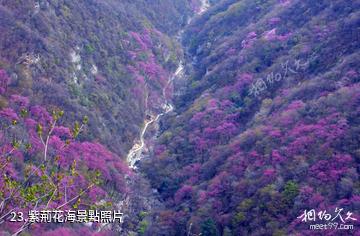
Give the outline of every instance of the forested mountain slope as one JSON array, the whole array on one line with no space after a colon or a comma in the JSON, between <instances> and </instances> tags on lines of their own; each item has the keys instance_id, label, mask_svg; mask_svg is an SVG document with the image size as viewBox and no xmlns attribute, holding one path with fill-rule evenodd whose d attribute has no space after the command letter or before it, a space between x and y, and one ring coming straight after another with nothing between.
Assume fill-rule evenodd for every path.
<instances>
[{"instance_id":1,"label":"forested mountain slope","mask_svg":"<svg viewBox=\"0 0 360 236\"><path fill-rule=\"evenodd\" d=\"M130 0L0 0L0 234L60 235L200 235L205 236L230 235L359 235L360 210L360 82L359 74L360 24L360 2L356 0ZM12 211L25 212L50 209L123 211L124 223L107 224L83 222L59 224L9 221ZM345 230L312 230L309 225L330 222L354 226ZM134 154L136 163L125 163L127 153Z\"/></svg>"},{"instance_id":2,"label":"forested mountain slope","mask_svg":"<svg viewBox=\"0 0 360 236\"><path fill-rule=\"evenodd\" d=\"M165 201L168 210L154 212L154 221L147 231L152 235L226 235L359 235L359 225L360 99L359 69L360 1L262 0L220 0L200 17L193 21L186 30L183 39L187 51L188 65L188 78L186 87L180 88L183 94L176 99L176 113L162 121L162 130L152 156L142 163L142 169ZM309 222L301 222L300 217L305 210L327 211L334 215L336 208L343 208L344 220L347 212L352 212L357 221L348 218L346 223L355 225L353 230L337 230L315 231L309 229Z\"/></svg>"},{"instance_id":3,"label":"forested mountain slope","mask_svg":"<svg viewBox=\"0 0 360 236\"><path fill-rule=\"evenodd\" d=\"M58 0L31 1L27 0L0 0L0 228L0 235L20 234L43 235L116 235L121 232L138 231L138 215L145 203L131 199L131 206L124 206L127 199L146 194L145 183L125 164L126 154L139 134L145 117L162 109L164 88L177 66L182 53L176 35L200 6L198 1L166 0L135 1L119 0L82 0L78 1ZM63 211L92 210L124 211L124 218L128 219L126 224L91 224L84 222L56 224L27 218L30 211L36 212L52 210ZM134 187L132 181L140 185Z\"/></svg>"},{"instance_id":4,"label":"forested mountain slope","mask_svg":"<svg viewBox=\"0 0 360 236\"><path fill-rule=\"evenodd\" d=\"M71 115L64 117L69 121L78 118L82 115L89 115L89 135L107 144L111 149L119 154L125 154L138 131L144 116L144 95L135 91L144 90L139 83L139 74L146 80L151 80L149 94L155 108L162 84L169 71L176 69L178 53L176 43L167 35L174 35L187 20L192 13L192 4L181 0L149 1L119 1L115 0L95 1L57 1L53 0L29 1L18 1L2 0L0 6L0 66L8 72L12 78L12 86L22 94L31 97L34 102L42 104L59 106L68 111Z\"/></svg>"}]
</instances>

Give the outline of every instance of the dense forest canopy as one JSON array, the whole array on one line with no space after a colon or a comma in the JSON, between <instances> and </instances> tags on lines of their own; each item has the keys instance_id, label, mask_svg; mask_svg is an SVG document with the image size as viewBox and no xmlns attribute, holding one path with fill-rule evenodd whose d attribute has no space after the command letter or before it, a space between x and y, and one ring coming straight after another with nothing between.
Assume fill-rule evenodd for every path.
<instances>
[{"instance_id":1,"label":"dense forest canopy","mask_svg":"<svg viewBox=\"0 0 360 236\"><path fill-rule=\"evenodd\" d=\"M359 179L360 145L360 86L359 82L360 2L335 0L116 0L0 0L0 235L190 235L216 236L229 235L359 235L360 184ZM76 223L41 223L34 213L48 210L91 214ZM96 222L94 214L98 211L110 213L122 222Z\"/></svg>"}]
</instances>

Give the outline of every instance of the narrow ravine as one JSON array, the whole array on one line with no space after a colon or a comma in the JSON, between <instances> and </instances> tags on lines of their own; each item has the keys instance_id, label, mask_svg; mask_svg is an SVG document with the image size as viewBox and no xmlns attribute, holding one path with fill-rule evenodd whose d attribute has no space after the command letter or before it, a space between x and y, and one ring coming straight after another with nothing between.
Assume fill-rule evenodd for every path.
<instances>
[{"instance_id":1,"label":"narrow ravine","mask_svg":"<svg viewBox=\"0 0 360 236\"><path fill-rule=\"evenodd\" d=\"M159 113L160 114L150 116L150 119L146 119L142 128L141 131L139 139L136 141L132 148L129 152L127 156L127 162L130 168L132 169L136 169L136 163L142 159L142 153L145 147L146 147L145 136L146 132L151 125L155 124L159 121L160 117L172 111L173 111L174 108L170 100L168 100L166 93L167 89L171 86L173 81L180 76L181 76L184 68L182 61L180 61L177 69L174 74L170 77L165 87L163 88L162 93L164 99L164 103L162 105L163 112Z\"/></svg>"},{"instance_id":2,"label":"narrow ravine","mask_svg":"<svg viewBox=\"0 0 360 236\"><path fill-rule=\"evenodd\" d=\"M145 139L146 133L150 127L157 127L160 118L170 112L173 111L174 107L167 95L167 91L173 83L173 81L183 75L184 66L180 60L177 70L169 78L165 86L162 91L163 100L161 112L155 115L151 115L148 119L145 120L139 137L127 155L127 162L129 166L133 171L133 174L126 177L127 185L129 188L129 193L122 197L125 198L120 199L116 207L124 213L124 224L131 222L130 224L140 224L136 220L141 211L146 213L163 207L156 190L152 189L147 179L142 176L142 173L137 171L137 163L146 156L143 151L147 148L147 143ZM121 233L121 235L137 235L135 231L132 231L120 225L117 231ZM148 135L150 140L155 137L151 135ZM152 111L149 110L145 112L150 115Z\"/></svg>"},{"instance_id":3,"label":"narrow ravine","mask_svg":"<svg viewBox=\"0 0 360 236\"><path fill-rule=\"evenodd\" d=\"M146 146L145 137L147 131L149 127L159 121L160 117L174 110L172 103L168 99L166 95L166 91L175 79L182 75L184 68L183 61L180 61L177 69L172 76L170 76L168 81L166 85L163 89L162 93L164 100L162 107L164 111L156 115L152 115L149 119L145 119L143 127L141 130L139 138L137 139L132 147L128 153L127 158L127 163L131 169L136 169L136 163L142 159L142 153ZM209 0L200 0L201 4L199 10L196 15L200 15L207 11L210 6ZM185 30L182 29L176 38L181 42L182 35ZM192 20L194 18L189 18L188 25ZM151 114L151 111L147 111L147 113Z\"/></svg>"},{"instance_id":4,"label":"narrow ravine","mask_svg":"<svg viewBox=\"0 0 360 236\"><path fill-rule=\"evenodd\" d=\"M185 74L184 71L185 66L184 61L180 60L177 68L173 74L169 78L166 84L162 90L163 103L162 103L160 112L154 114L154 110L146 110L144 114L148 114L141 129L139 136L135 141L126 158L129 168L133 170L133 174L126 177L127 182L130 192L125 195L123 199L120 199L116 207L124 213L124 224L137 225L142 223L135 221L141 212L151 212L163 208L163 204L156 189L152 189L150 184L138 169L137 165L142 159L146 157L145 150L149 150L152 148L146 146L151 142L147 142L147 139L151 140L157 137L154 135L147 135L147 131L151 128L156 127L157 129L161 117L173 111L174 107L172 103L171 98L167 92L170 87L173 86L173 82L178 79L184 79ZM201 0L201 5L196 15L202 15L210 6L209 0ZM137 235L137 233L120 224L116 230L122 234L131 235ZM175 38L180 42L185 29L181 29ZM151 217L150 215L143 220L151 221ZM192 18L188 22L189 25L193 18Z\"/></svg>"}]
</instances>

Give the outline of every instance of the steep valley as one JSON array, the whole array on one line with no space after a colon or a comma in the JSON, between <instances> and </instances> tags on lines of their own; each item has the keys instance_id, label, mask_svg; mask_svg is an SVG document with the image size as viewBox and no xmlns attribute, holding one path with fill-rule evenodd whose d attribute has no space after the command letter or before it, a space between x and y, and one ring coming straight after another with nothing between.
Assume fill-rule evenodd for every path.
<instances>
[{"instance_id":1,"label":"steep valley","mask_svg":"<svg viewBox=\"0 0 360 236\"><path fill-rule=\"evenodd\" d=\"M0 0L0 235L68 235L211 236L360 235L360 70L360 1L336 0L165 0ZM56 224L56 217L44 217L49 210L75 213L88 212L87 220L71 221L67 215L64 222ZM94 222L96 211L112 214L121 213L121 222Z\"/></svg>"}]
</instances>

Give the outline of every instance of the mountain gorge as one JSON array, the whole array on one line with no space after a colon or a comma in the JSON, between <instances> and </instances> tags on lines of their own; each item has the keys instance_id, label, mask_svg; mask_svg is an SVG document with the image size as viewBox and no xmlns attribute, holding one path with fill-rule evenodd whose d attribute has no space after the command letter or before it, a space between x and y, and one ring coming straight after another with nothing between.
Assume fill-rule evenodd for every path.
<instances>
[{"instance_id":1,"label":"mountain gorge","mask_svg":"<svg viewBox=\"0 0 360 236\"><path fill-rule=\"evenodd\" d=\"M191 8L180 1L155 1L150 7L143 1L110 1L2 1L1 8L1 61L2 67L7 69L12 77L12 82L21 93L32 96L35 102L64 107L72 115L65 118L74 121L80 114L90 116L89 133L93 139L98 139L119 154L125 155L141 124L144 111L144 96L135 92L142 89L139 84L140 77L133 79L138 71L131 68L142 66L142 74L149 77L157 75L156 80L149 83L152 92L160 91L164 79L170 71L176 69L179 46L174 43L169 36L176 33L186 22L187 16L191 14ZM151 94L151 99L156 100L159 95Z\"/></svg>"},{"instance_id":2,"label":"mountain gorge","mask_svg":"<svg viewBox=\"0 0 360 236\"><path fill-rule=\"evenodd\" d=\"M175 71L182 56L181 47L175 38L190 16L199 10L200 3L179 1L153 1L150 5L144 1L51 1L1 1L0 8L0 70L1 164L0 225L2 232L19 234L29 227L33 235L82 234L112 234L136 231L140 212L147 201L134 199L134 195L143 193L134 191L142 184L142 180L132 173L126 162L127 153L138 137L145 119L163 110L162 104L171 91L164 91L169 79ZM93 225L89 228L82 224L73 227L42 224L16 223L4 221L12 211L45 210L50 207L61 210L78 209L119 210L128 209L124 216L127 220L123 228L116 225ZM127 203L130 195L132 203Z\"/></svg>"},{"instance_id":3,"label":"mountain gorge","mask_svg":"<svg viewBox=\"0 0 360 236\"><path fill-rule=\"evenodd\" d=\"M141 164L143 170L166 204L166 210L158 212L152 235L315 235L309 226L298 218L305 209L334 211L337 206L356 213L359 208L359 67L359 1L233 1L219 2L187 27L183 38L190 74L183 94L175 99L176 113L165 118L162 126L163 130L156 144L152 156ZM329 231L317 235L356 235L356 229L349 232Z\"/></svg>"},{"instance_id":4,"label":"mountain gorge","mask_svg":"<svg viewBox=\"0 0 360 236\"><path fill-rule=\"evenodd\" d=\"M193 235L211 236L232 235L359 235L360 184L359 180L360 144L360 92L359 77L360 1L260 0L86 0L75 1L61 0L18 1L0 0L0 176L0 229L1 235ZM84 222L77 224L40 224L4 221L12 211L45 210L49 209L74 210L90 209L119 210L125 215L122 224L91 224ZM337 212L340 207L344 219L334 221L354 226L346 230L331 229L314 231L301 217L305 210L324 213L310 224L323 223L324 214Z\"/></svg>"}]
</instances>

